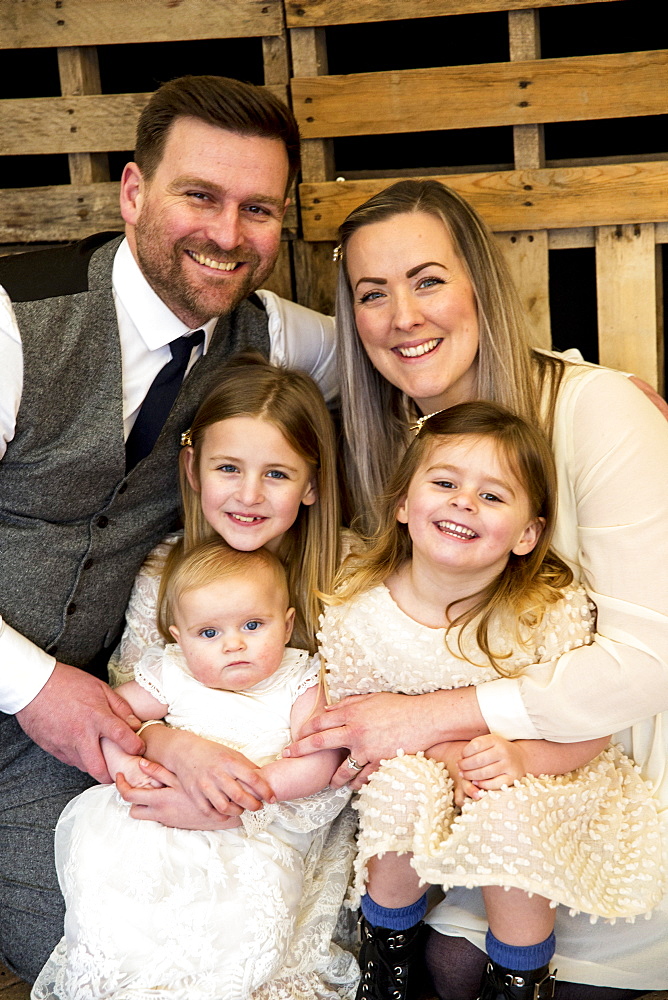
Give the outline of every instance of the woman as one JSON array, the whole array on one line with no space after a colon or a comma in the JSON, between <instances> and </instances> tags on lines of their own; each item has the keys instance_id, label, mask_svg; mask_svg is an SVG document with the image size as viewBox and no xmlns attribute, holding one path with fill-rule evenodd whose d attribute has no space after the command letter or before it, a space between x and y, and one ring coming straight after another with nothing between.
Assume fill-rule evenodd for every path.
<instances>
[{"instance_id":1,"label":"woman","mask_svg":"<svg viewBox=\"0 0 668 1000\"><path fill-rule=\"evenodd\" d=\"M400 181L353 211L341 228L338 315L346 457L352 503L367 530L374 526L373 504L406 445L414 418L474 398L491 399L543 424L550 433L559 475L559 513L554 546L587 588L598 608L598 632L594 644L564 654L552 678L497 679L473 688L415 696L379 694L346 699L311 722L311 731L323 734L300 741L295 754L324 746L347 746L354 763L365 765L352 785L358 788L382 757L394 756L398 747L412 753L445 739L466 739L491 730L507 738L543 738L566 742L614 733L654 786L668 828L668 732L654 713L668 709L668 578L663 507L668 491L668 428L661 414L624 375L530 349L519 304L500 253L486 227L466 202L437 182ZM580 917L558 916L558 998L623 998L668 986L668 899L648 923L592 926ZM475 998L482 968L485 925L478 891L454 889L431 914L430 962L442 998ZM351 770L344 764L335 780L348 780Z\"/></svg>"}]
</instances>

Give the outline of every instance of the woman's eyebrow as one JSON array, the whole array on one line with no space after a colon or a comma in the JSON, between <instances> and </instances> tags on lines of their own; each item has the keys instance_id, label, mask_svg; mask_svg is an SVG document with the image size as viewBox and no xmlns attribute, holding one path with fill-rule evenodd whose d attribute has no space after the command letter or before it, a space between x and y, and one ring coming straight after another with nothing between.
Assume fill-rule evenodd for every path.
<instances>
[{"instance_id":1,"label":"woman's eyebrow","mask_svg":"<svg viewBox=\"0 0 668 1000\"><path fill-rule=\"evenodd\" d=\"M360 283L364 283L366 282L376 284L387 284L387 279L383 278L365 277L361 277L357 282L355 286L356 290Z\"/></svg>"},{"instance_id":2,"label":"woman's eyebrow","mask_svg":"<svg viewBox=\"0 0 668 1000\"><path fill-rule=\"evenodd\" d=\"M406 272L406 277L411 278L417 274L423 269L430 266L436 266L447 270L444 264L434 261L430 261L421 264L413 268Z\"/></svg>"}]
</instances>

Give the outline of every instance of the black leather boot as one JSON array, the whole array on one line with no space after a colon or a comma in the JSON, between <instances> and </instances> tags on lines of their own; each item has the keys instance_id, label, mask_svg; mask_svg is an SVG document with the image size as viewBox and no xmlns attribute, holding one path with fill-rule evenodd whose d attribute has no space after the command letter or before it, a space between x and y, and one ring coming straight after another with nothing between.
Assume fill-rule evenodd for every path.
<instances>
[{"instance_id":1,"label":"black leather boot","mask_svg":"<svg viewBox=\"0 0 668 1000\"><path fill-rule=\"evenodd\" d=\"M554 996L556 973L550 974L548 964L536 970L526 971L510 970L488 960L481 982L479 1000L551 1000Z\"/></svg>"},{"instance_id":2,"label":"black leather boot","mask_svg":"<svg viewBox=\"0 0 668 1000\"><path fill-rule=\"evenodd\" d=\"M423 949L425 928L422 921L416 926L404 931L373 927L362 917L360 922L361 934L361 945L359 960L362 975L355 1000L416 1000L421 994L426 975Z\"/></svg>"}]
</instances>

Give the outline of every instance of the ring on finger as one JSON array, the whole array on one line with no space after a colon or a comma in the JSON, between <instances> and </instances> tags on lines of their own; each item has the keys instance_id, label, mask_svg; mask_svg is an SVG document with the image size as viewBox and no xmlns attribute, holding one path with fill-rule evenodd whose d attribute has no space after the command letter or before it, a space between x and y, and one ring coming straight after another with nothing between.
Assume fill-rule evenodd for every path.
<instances>
[{"instance_id":1,"label":"ring on finger","mask_svg":"<svg viewBox=\"0 0 668 1000\"><path fill-rule=\"evenodd\" d=\"M346 761L348 767L354 770L359 772L364 768L365 764L360 764L349 754Z\"/></svg>"}]
</instances>

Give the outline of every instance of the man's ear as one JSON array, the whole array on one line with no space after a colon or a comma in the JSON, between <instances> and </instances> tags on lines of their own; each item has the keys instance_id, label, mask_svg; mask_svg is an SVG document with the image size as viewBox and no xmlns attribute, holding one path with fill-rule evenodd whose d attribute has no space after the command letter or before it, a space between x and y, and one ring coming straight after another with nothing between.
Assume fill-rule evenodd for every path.
<instances>
[{"instance_id":1,"label":"man's ear","mask_svg":"<svg viewBox=\"0 0 668 1000\"><path fill-rule=\"evenodd\" d=\"M525 528L517 544L513 547L512 552L517 555L525 555L530 553L535 547L543 531L545 524L545 519L541 517L536 517Z\"/></svg>"},{"instance_id":2,"label":"man's ear","mask_svg":"<svg viewBox=\"0 0 668 1000\"><path fill-rule=\"evenodd\" d=\"M142 209L145 187L145 182L140 169L135 162L128 162L123 171L120 187L120 204L121 214L127 225L135 226Z\"/></svg>"}]
</instances>

